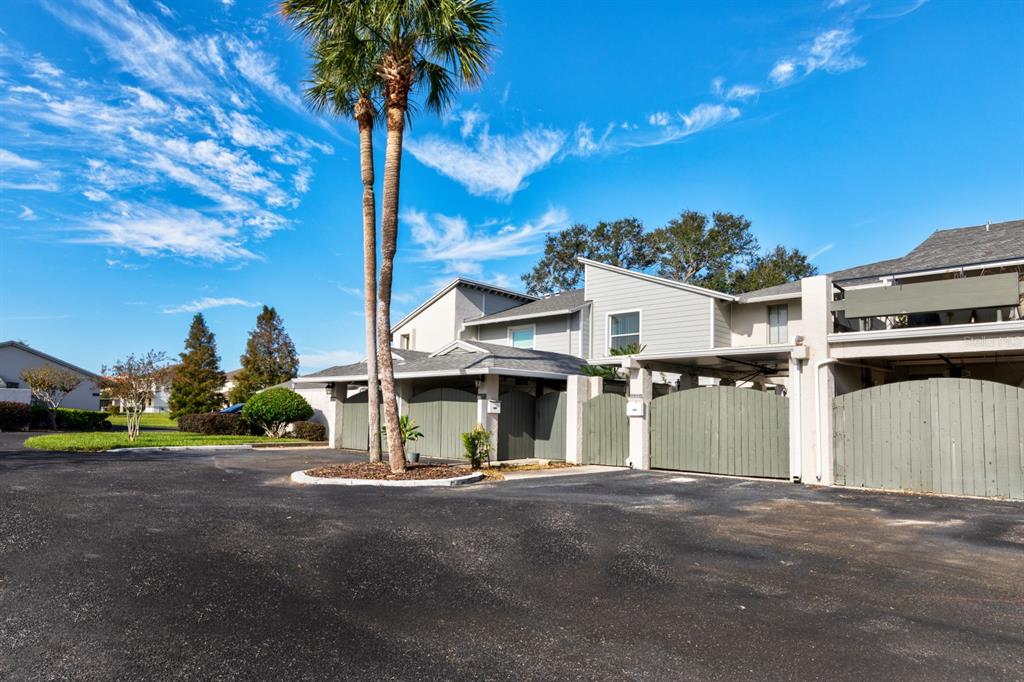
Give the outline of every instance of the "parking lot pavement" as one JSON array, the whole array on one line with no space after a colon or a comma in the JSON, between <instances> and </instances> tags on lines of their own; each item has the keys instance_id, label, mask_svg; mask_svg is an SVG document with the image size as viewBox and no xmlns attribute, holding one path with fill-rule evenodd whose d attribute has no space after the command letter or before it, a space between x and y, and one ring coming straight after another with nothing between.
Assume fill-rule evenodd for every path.
<instances>
[{"instance_id":1,"label":"parking lot pavement","mask_svg":"<svg viewBox=\"0 0 1024 682\"><path fill-rule=\"evenodd\" d=\"M1024 504L809 488L785 483L631 471L489 483L461 489L378 489L294 485L286 477L296 469L355 456L323 450L109 455L0 454L0 679L778 679L1021 679L1024 668Z\"/></svg>"}]
</instances>

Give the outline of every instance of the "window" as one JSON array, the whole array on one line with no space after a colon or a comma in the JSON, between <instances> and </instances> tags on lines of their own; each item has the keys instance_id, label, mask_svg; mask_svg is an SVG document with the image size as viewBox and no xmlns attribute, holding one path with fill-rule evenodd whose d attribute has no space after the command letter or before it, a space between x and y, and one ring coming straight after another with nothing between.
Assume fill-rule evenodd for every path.
<instances>
[{"instance_id":1,"label":"window","mask_svg":"<svg viewBox=\"0 0 1024 682\"><path fill-rule=\"evenodd\" d=\"M509 328L509 337L511 345L516 348L529 349L534 349L534 337L535 331L533 325L529 326Z\"/></svg>"},{"instance_id":2,"label":"window","mask_svg":"<svg viewBox=\"0 0 1024 682\"><path fill-rule=\"evenodd\" d=\"M780 344L788 342L788 305L773 305L768 307L768 344Z\"/></svg>"},{"instance_id":3,"label":"window","mask_svg":"<svg viewBox=\"0 0 1024 682\"><path fill-rule=\"evenodd\" d=\"M609 354L612 350L632 345L640 346L640 311L609 314L609 341L608 346Z\"/></svg>"}]
</instances>

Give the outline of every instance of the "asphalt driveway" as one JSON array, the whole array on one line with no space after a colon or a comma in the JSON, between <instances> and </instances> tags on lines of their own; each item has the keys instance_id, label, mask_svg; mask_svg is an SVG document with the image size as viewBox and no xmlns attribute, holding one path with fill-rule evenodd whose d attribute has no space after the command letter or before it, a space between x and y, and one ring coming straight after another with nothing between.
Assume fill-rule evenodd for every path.
<instances>
[{"instance_id":1,"label":"asphalt driveway","mask_svg":"<svg viewBox=\"0 0 1024 682\"><path fill-rule=\"evenodd\" d=\"M141 455L43 455L0 451L0 678L9 679L809 679L1021 679L1024 675L1024 504L822 490L788 484L629 471L481 485L462 489L360 489L290 484L287 473L311 464L345 458L323 450Z\"/></svg>"}]
</instances>

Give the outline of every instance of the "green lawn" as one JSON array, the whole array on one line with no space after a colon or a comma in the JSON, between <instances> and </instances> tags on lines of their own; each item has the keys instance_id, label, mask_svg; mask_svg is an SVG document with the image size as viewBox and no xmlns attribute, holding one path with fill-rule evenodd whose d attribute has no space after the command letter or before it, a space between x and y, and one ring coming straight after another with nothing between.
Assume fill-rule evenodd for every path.
<instances>
[{"instance_id":1,"label":"green lawn","mask_svg":"<svg viewBox=\"0 0 1024 682\"><path fill-rule=\"evenodd\" d=\"M296 444L308 442L297 439L282 439L257 436L208 435L180 432L142 431L136 441L129 441L125 432L92 432L62 433L31 437L25 441L25 446L30 448L55 451L99 451L117 448L136 447L198 446L207 445L230 445L273 442L283 444Z\"/></svg>"},{"instance_id":2,"label":"green lawn","mask_svg":"<svg viewBox=\"0 0 1024 682\"><path fill-rule=\"evenodd\" d=\"M140 424L141 428L173 429L177 429L177 424L175 420L171 419L168 413L142 413ZM127 426L125 414L111 414L108 419L113 426L119 426L123 427Z\"/></svg>"}]
</instances>

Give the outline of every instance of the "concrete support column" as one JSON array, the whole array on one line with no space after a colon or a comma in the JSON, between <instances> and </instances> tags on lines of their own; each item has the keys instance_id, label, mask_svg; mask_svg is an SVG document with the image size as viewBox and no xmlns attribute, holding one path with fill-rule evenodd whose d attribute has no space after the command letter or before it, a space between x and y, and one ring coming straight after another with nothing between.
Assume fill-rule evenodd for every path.
<instances>
[{"instance_id":1,"label":"concrete support column","mask_svg":"<svg viewBox=\"0 0 1024 682\"><path fill-rule=\"evenodd\" d=\"M583 405L590 397L590 377L579 375L571 375L567 377L566 402L566 431L565 456L566 462L572 464L583 464Z\"/></svg>"},{"instance_id":2,"label":"concrete support column","mask_svg":"<svg viewBox=\"0 0 1024 682\"><path fill-rule=\"evenodd\" d=\"M348 384L344 383L335 383L330 386L330 399L329 408L325 415L327 419L328 435L329 447L336 449L341 448L341 440L343 413L343 402L347 394Z\"/></svg>"},{"instance_id":3,"label":"concrete support column","mask_svg":"<svg viewBox=\"0 0 1024 682\"><path fill-rule=\"evenodd\" d=\"M789 391L787 397L789 404L789 479L794 482L801 482L803 477L802 464L803 453L802 442L803 389L803 379L804 363L803 358L807 353L806 348L799 347L791 353L788 365Z\"/></svg>"},{"instance_id":4,"label":"concrete support column","mask_svg":"<svg viewBox=\"0 0 1024 682\"><path fill-rule=\"evenodd\" d=\"M497 452L499 421L499 414L489 413L488 406L489 400L498 403L499 397L500 376L494 374L487 374L482 377L482 384L478 390L477 411L477 421L491 433L491 460L497 460Z\"/></svg>"},{"instance_id":5,"label":"concrete support column","mask_svg":"<svg viewBox=\"0 0 1024 682\"><path fill-rule=\"evenodd\" d=\"M653 390L651 373L649 369L637 365L629 366L629 393L628 397L629 405L629 454L627 462L633 469L650 469L650 408Z\"/></svg>"},{"instance_id":6,"label":"concrete support column","mask_svg":"<svg viewBox=\"0 0 1024 682\"><path fill-rule=\"evenodd\" d=\"M825 276L817 276L801 280L801 330L807 359L801 372L800 399L800 416L801 479L803 483L832 485L832 403L835 393L835 384L827 337L832 327L832 317L829 308L833 296L831 280Z\"/></svg>"},{"instance_id":7,"label":"concrete support column","mask_svg":"<svg viewBox=\"0 0 1024 682\"><path fill-rule=\"evenodd\" d=\"M405 380L396 380L396 397L399 416L409 415L409 403L412 397L412 381L407 379Z\"/></svg>"}]
</instances>

